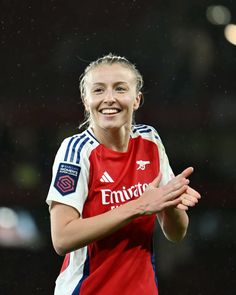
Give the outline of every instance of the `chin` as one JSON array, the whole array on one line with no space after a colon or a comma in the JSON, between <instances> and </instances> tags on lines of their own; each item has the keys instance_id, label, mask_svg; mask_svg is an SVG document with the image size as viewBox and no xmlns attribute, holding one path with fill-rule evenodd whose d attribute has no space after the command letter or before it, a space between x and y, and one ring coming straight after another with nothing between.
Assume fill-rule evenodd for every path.
<instances>
[{"instance_id":1,"label":"chin","mask_svg":"<svg viewBox=\"0 0 236 295\"><path fill-rule=\"evenodd\" d=\"M108 128L117 128L122 125L118 122L116 121L118 120L102 120L98 125L104 129L105 127L105 129Z\"/></svg>"},{"instance_id":2,"label":"chin","mask_svg":"<svg viewBox=\"0 0 236 295\"><path fill-rule=\"evenodd\" d=\"M121 128L120 124L119 126L116 124L105 124L101 126L103 128L101 129L109 130L113 130L120 129Z\"/></svg>"}]
</instances>

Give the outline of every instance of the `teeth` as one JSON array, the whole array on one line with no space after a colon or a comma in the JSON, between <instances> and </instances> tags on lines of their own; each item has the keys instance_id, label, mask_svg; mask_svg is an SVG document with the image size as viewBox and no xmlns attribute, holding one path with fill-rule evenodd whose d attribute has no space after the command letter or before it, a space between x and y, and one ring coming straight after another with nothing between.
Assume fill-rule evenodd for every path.
<instances>
[{"instance_id":1,"label":"teeth","mask_svg":"<svg viewBox=\"0 0 236 295\"><path fill-rule=\"evenodd\" d=\"M100 112L102 112L102 114L113 114L118 113L118 110L116 109L104 109Z\"/></svg>"}]
</instances>

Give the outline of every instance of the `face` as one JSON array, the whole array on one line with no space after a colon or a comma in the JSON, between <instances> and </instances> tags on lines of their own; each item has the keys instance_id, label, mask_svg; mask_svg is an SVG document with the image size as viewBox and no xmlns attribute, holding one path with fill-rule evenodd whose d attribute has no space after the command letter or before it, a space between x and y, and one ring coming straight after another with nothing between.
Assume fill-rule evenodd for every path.
<instances>
[{"instance_id":1,"label":"face","mask_svg":"<svg viewBox=\"0 0 236 295\"><path fill-rule=\"evenodd\" d=\"M90 113L92 127L98 132L102 130L108 130L131 127L132 119L134 110L138 109L140 101L140 95L136 89L136 79L134 73L128 68L119 64L114 64L112 65L100 65L91 70L86 76L85 83L85 95L84 102L86 110Z\"/></svg>"}]
</instances>

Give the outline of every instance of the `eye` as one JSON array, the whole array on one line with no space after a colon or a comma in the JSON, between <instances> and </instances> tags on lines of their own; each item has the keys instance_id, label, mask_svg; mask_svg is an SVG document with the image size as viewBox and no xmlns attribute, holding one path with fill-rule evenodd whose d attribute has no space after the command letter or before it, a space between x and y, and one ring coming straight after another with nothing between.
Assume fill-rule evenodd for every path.
<instances>
[{"instance_id":1,"label":"eye","mask_svg":"<svg viewBox=\"0 0 236 295\"><path fill-rule=\"evenodd\" d=\"M122 93L126 92L127 88L126 90L126 87L122 86L117 86L116 89L117 92Z\"/></svg>"},{"instance_id":2,"label":"eye","mask_svg":"<svg viewBox=\"0 0 236 295\"><path fill-rule=\"evenodd\" d=\"M94 89L93 88L93 93L98 94L99 94L103 93L104 89L102 87L98 87Z\"/></svg>"}]
</instances>

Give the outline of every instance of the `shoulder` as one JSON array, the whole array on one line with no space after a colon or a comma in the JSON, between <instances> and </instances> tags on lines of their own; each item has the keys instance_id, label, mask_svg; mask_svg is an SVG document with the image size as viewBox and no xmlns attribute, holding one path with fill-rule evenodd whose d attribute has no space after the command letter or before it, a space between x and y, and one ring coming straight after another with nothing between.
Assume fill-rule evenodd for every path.
<instances>
[{"instance_id":1,"label":"shoulder","mask_svg":"<svg viewBox=\"0 0 236 295\"><path fill-rule=\"evenodd\" d=\"M142 138L150 140L156 142L161 142L160 136L155 128L149 125L143 124L137 124L132 126L132 137L136 137L141 136Z\"/></svg>"},{"instance_id":2,"label":"shoulder","mask_svg":"<svg viewBox=\"0 0 236 295\"><path fill-rule=\"evenodd\" d=\"M58 151L58 153L63 160L63 161L72 163L79 164L81 158L81 154L84 153L90 153L94 147L95 149L95 147L100 144L98 142L89 129L88 129L80 133L76 134L72 136L65 138L62 142Z\"/></svg>"}]
</instances>

